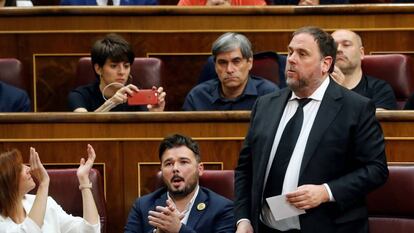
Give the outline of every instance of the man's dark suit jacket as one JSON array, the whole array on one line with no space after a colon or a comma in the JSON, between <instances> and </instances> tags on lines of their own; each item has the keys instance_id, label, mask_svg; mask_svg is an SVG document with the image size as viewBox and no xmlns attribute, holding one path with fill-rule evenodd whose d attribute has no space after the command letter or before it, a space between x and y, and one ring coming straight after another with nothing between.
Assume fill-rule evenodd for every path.
<instances>
[{"instance_id":1,"label":"man's dark suit jacket","mask_svg":"<svg viewBox=\"0 0 414 233\"><path fill-rule=\"evenodd\" d=\"M31 104L27 92L19 88L7 84L3 82L0 82L0 112L27 112L31 111Z\"/></svg>"},{"instance_id":2,"label":"man's dark suit jacket","mask_svg":"<svg viewBox=\"0 0 414 233\"><path fill-rule=\"evenodd\" d=\"M189 218L186 225L182 224L181 228L179 232L182 233L235 233L235 226L233 208L233 202L221 196L206 188L200 187L199 192L192 207ZM152 233L154 227L151 226L148 221L148 212L155 209L156 206L165 206L167 198L166 188L161 188L161 189L137 199L132 208L129 214L125 229L125 233ZM201 203L205 203L205 208L201 209L197 207Z\"/></svg>"},{"instance_id":3,"label":"man's dark suit jacket","mask_svg":"<svg viewBox=\"0 0 414 233\"><path fill-rule=\"evenodd\" d=\"M381 128L375 116L375 107L370 100L340 86L331 79L323 98L310 133L306 146L300 170L298 185L327 183L331 189L335 202L324 203L315 208L307 210L306 214L300 215L301 232L307 233L368 232L367 211L365 204L365 198L367 193L384 183L388 176L388 171L384 148L384 140ZM235 205L236 221L245 218L249 219L257 233L259 218L261 211L265 172L276 131L291 91L286 87L280 91L260 97L257 101L252 111L250 128L241 151L235 176L235 189L236 198Z\"/></svg>"}]
</instances>

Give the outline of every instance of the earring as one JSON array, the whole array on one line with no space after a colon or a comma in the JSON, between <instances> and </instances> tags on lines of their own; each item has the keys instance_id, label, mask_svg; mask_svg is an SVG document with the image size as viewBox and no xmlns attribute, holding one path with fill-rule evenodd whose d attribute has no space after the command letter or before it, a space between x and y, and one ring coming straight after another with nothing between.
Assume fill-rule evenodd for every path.
<instances>
[{"instance_id":1,"label":"earring","mask_svg":"<svg viewBox=\"0 0 414 233\"><path fill-rule=\"evenodd\" d=\"M129 74L127 82L130 84L132 84L133 78L134 77L130 74Z\"/></svg>"}]
</instances>

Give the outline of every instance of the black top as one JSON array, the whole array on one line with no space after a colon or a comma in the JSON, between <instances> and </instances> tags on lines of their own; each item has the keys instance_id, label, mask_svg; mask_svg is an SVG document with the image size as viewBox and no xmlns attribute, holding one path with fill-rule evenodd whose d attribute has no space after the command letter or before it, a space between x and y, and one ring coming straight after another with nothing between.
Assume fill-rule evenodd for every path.
<instances>
[{"instance_id":1,"label":"black top","mask_svg":"<svg viewBox=\"0 0 414 233\"><path fill-rule=\"evenodd\" d=\"M0 82L0 112L27 112L31 111L31 107L30 100L26 92L26 91L20 89L2 82Z\"/></svg>"},{"instance_id":2,"label":"black top","mask_svg":"<svg viewBox=\"0 0 414 233\"><path fill-rule=\"evenodd\" d=\"M351 90L355 92L372 100L376 108L382 108L390 110L394 110L397 109L397 103L395 95L392 88L386 81L382 80L363 74L362 78L356 87Z\"/></svg>"},{"instance_id":3,"label":"black top","mask_svg":"<svg viewBox=\"0 0 414 233\"><path fill-rule=\"evenodd\" d=\"M16 0L6 0L5 3L4 7L5 5L6 7L9 6L16 6Z\"/></svg>"},{"instance_id":4,"label":"black top","mask_svg":"<svg viewBox=\"0 0 414 233\"><path fill-rule=\"evenodd\" d=\"M99 88L99 81L94 83L79 87L69 93L68 100L68 105L70 110L73 111L78 108L84 108L90 112L94 111L102 105L105 101ZM126 104L120 104L109 111L121 112L119 111L147 111L146 106L130 106Z\"/></svg>"}]
</instances>

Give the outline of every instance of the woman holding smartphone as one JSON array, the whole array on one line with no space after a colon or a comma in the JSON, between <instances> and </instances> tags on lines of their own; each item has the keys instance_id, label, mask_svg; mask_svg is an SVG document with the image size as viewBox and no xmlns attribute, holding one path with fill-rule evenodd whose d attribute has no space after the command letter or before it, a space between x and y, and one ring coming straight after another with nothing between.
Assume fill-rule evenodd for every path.
<instances>
[{"instance_id":1,"label":"woman holding smartphone","mask_svg":"<svg viewBox=\"0 0 414 233\"><path fill-rule=\"evenodd\" d=\"M132 96L140 90L133 84L128 84L130 77L131 66L134 61L135 56L129 43L120 36L115 34L109 34L102 39L96 41L91 51L91 56L93 68L98 80L95 83L79 87L69 93L68 101L70 110L76 112L88 112L93 111L97 112L120 111L163 111L165 107L165 98L166 94L162 87L152 87L157 93L158 103L145 106L139 105L127 105L128 96Z\"/></svg>"}]
</instances>

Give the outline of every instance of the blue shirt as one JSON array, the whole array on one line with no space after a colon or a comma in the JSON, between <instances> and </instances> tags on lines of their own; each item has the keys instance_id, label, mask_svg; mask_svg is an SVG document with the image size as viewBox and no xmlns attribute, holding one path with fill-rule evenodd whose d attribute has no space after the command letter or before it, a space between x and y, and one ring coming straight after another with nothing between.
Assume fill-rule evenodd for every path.
<instances>
[{"instance_id":1,"label":"blue shirt","mask_svg":"<svg viewBox=\"0 0 414 233\"><path fill-rule=\"evenodd\" d=\"M221 96L221 84L219 79L214 79L203 82L192 89L187 96L183 106L183 110L188 111L211 111L234 110L251 110L255 102L258 97L275 91L279 89L274 83L265 79L254 76L250 76L242 95L234 99L227 99Z\"/></svg>"},{"instance_id":2,"label":"blue shirt","mask_svg":"<svg viewBox=\"0 0 414 233\"><path fill-rule=\"evenodd\" d=\"M0 82L0 112L27 112L31 111L31 107L30 100L26 92L25 91L15 87L7 84L3 82Z\"/></svg>"}]
</instances>

